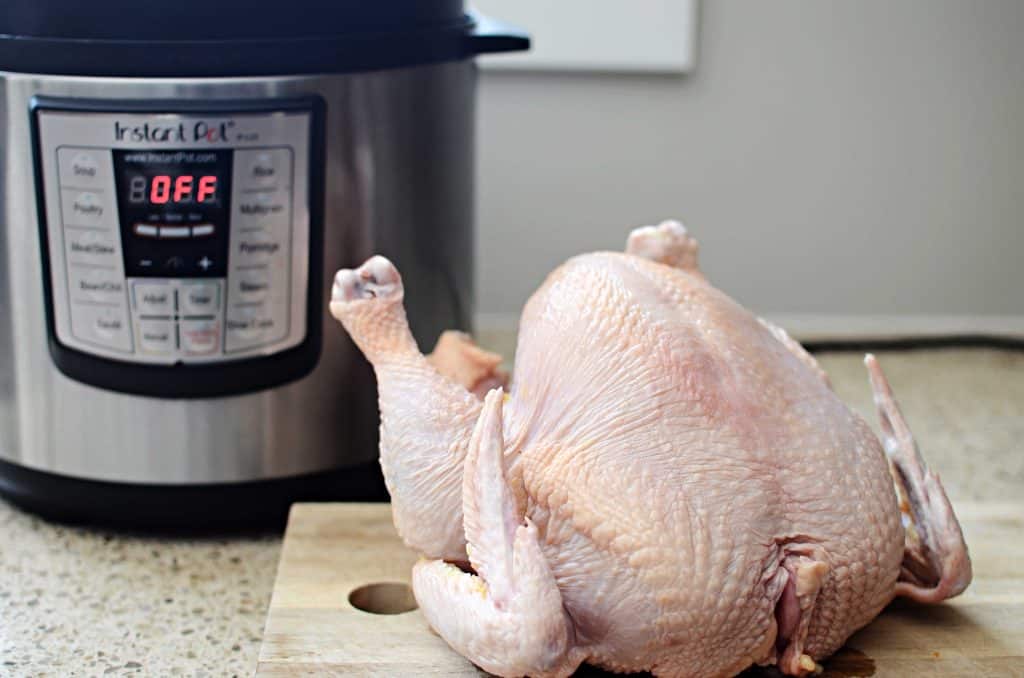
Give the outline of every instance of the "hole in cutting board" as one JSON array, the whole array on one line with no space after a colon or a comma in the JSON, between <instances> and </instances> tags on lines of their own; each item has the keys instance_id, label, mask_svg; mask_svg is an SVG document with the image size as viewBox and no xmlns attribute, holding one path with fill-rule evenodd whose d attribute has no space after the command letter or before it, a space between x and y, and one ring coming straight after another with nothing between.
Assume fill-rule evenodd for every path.
<instances>
[{"instance_id":1,"label":"hole in cutting board","mask_svg":"<svg viewBox=\"0 0 1024 678\"><path fill-rule=\"evenodd\" d=\"M408 584L395 582L382 582L364 585L352 590L348 597L350 603L357 609L374 614L399 614L415 610L418 606L413 595L411 588Z\"/></svg>"}]
</instances>

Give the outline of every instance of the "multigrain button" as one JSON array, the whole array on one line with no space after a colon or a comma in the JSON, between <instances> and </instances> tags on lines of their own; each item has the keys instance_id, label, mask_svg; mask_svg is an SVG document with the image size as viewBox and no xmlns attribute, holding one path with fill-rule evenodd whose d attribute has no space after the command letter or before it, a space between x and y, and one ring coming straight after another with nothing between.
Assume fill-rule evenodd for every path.
<instances>
[{"instance_id":1,"label":"multigrain button","mask_svg":"<svg viewBox=\"0 0 1024 678\"><path fill-rule=\"evenodd\" d=\"M106 152L69 147L65 147L58 150L59 179L62 186L81 189L99 187L105 182L105 176L101 164L105 166L107 158Z\"/></svg>"},{"instance_id":2,"label":"multigrain button","mask_svg":"<svg viewBox=\"0 0 1024 678\"><path fill-rule=\"evenodd\" d=\"M180 297L183 313L187 315L207 315L216 313L220 309L219 284L211 282L205 283L191 283L183 285L180 292Z\"/></svg>"},{"instance_id":3,"label":"multigrain button","mask_svg":"<svg viewBox=\"0 0 1024 678\"><path fill-rule=\"evenodd\" d=\"M170 315L174 310L174 294L172 285L155 283L135 283L133 287L133 291L135 306L139 313L145 315Z\"/></svg>"},{"instance_id":4,"label":"multigrain button","mask_svg":"<svg viewBox=\"0 0 1024 678\"><path fill-rule=\"evenodd\" d=\"M109 206L104 196L97 192L63 189L61 193L63 222L66 227L110 227L111 223Z\"/></svg>"},{"instance_id":5,"label":"multigrain button","mask_svg":"<svg viewBox=\"0 0 1024 678\"><path fill-rule=\"evenodd\" d=\"M183 350L193 355L211 354L218 349L220 338L219 323L215 320L182 320L180 324L181 343Z\"/></svg>"},{"instance_id":6,"label":"multigrain button","mask_svg":"<svg viewBox=\"0 0 1024 678\"><path fill-rule=\"evenodd\" d=\"M238 203L238 212L243 218L243 222L247 224L263 224L271 221L275 224L281 222L283 217L287 215L289 205L288 200L289 196L287 192L282 190L269 190L242 195Z\"/></svg>"},{"instance_id":7,"label":"multigrain button","mask_svg":"<svg viewBox=\"0 0 1024 678\"><path fill-rule=\"evenodd\" d=\"M125 288L124 280L114 271L107 269L71 265L69 269L69 278L72 300L76 301L80 300L113 304L123 305Z\"/></svg>"},{"instance_id":8,"label":"multigrain button","mask_svg":"<svg viewBox=\"0 0 1024 678\"><path fill-rule=\"evenodd\" d=\"M174 351L175 343L174 322L167 320L147 320L139 320L137 332L138 344L142 352L153 354L166 354Z\"/></svg>"}]
</instances>

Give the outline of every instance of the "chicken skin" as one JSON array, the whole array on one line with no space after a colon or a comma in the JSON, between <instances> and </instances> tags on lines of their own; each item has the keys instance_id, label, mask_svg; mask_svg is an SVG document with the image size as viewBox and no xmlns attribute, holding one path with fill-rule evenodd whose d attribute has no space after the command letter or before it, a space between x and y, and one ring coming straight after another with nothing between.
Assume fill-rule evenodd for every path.
<instances>
[{"instance_id":1,"label":"chicken skin","mask_svg":"<svg viewBox=\"0 0 1024 678\"><path fill-rule=\"evenodd\" d=\"M624 253L600 252L574 257L554 271L524 307L510 388L495 356L479 350L463 335L443 339L429 358L420 353L406 323L401 276L389 261L379 256L336 276L330 309L376 370L381 408L381 461L400 537L424 556L413 570L413 592L428 622L458 653L499 676L568 676L583 662L619 672L649 671L658 676L730 676L754 664L775 665L786 675L807 675L898 595L932 603L959 594L970 582L971 566L958 522L938 478L927 469L878 363L871 355L865 359L881 422L882 440L836 396L814 358L779 328L754 316L708 282L698 268L696 242L677 221L633 230Z\"/></svg>"}]
</instances>

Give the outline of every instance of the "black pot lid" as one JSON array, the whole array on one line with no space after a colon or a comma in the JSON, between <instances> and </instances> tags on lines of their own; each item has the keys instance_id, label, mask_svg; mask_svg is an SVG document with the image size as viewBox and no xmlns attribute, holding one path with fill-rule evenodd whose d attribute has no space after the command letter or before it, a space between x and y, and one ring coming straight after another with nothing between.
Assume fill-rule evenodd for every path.
<instances>
[{"instance_id":1,"label":"black pot lid","mask_svg":"<svg viewBox=\"0 0 1024 678\"><path fill-rule=\"evenodd\" d=\"M528 49L530 39L523 33L465 11L462 0L285 0L277 3L264 0L92 0L5 0L0 17L0 70L52 74L145 77L197 77L275 75L372 70L463 59L479 53Z\"/></svg>"}]
</instances>

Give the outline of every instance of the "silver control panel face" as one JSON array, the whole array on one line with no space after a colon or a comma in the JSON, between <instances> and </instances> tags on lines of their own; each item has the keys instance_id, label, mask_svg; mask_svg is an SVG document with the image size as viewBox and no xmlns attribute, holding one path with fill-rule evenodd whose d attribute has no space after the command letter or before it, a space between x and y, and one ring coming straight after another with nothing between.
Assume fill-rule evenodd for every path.
<instances>
[{"instance_id":1,"label":"silver control panel face","mask_svg":"<svg viewBox=\"0 0 1024 678\"><path fill-rule=\"evenodd\" d=\"M312 113L299 110L198 114L42 110L38 112L38 135L55 334L62 345L88 354L123 361L148 364L211 363L270 355L298 345L305 339L310 228L309 168Z\"/></svg>"}]
</instances>

